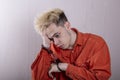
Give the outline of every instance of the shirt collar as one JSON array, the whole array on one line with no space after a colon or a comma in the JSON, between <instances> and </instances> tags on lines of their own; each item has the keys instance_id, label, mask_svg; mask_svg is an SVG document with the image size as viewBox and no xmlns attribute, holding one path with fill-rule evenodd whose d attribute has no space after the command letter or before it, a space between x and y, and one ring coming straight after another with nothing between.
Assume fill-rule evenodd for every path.
<instances>
[{"instance_id":1,"label":"shirt collar","mask_svg":"<svg viewBox=\"0 0 120 80\"><path fill-rule=\"evenodd\" d=\"M72 28L71 28L75 33L76 31L77 37L74 45L76 46L77 45L82 45L83 42L82 33L77 30L78 29Z\"/></svg>"}]
</instances>

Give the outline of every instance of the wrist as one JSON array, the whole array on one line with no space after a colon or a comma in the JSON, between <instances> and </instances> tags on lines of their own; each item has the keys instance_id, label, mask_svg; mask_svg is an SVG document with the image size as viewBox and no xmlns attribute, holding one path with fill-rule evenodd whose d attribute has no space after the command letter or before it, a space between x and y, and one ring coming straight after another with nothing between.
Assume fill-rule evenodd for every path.
<instances>
[{"instance_id":1,"label":"wrist","mask_svg":"<svg viewBox=\"0 0 120 80\"><path fill-rule=\"evenodd\" d=\"M57 66L57 67L60 72L64 71L60 68L59 64L61 63L58 63Z\"/></svg>"},{"instance_id":2,"label":"wrist","mask_svg":"<svg viewBox=\"0 0 120 80\"><path fill-rule=\"evenodd\" d=\"M58 67L62 70L60 71L66 71L68 66L68 63L58 63Z\"/></svg>"}]
</instances>

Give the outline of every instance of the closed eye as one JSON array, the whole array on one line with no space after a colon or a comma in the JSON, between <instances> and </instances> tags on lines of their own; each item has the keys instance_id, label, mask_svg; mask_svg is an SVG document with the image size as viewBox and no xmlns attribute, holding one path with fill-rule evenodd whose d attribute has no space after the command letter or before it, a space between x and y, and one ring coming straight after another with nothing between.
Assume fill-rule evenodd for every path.
<instances>
[{"instance_id":1,"label":"closed eye","mask_svg":"<svg viewBox=\"0 0 120 80\"><path fill-rule=\"evenodd\" d=\"M51 37L53 38L50 38L48 37L49 40L54 42L54 36L56 38L60 38L60 33L56 32L58 33L56 33Z\"/></svg>"},{"instance_id":2,"label":"closed eye","mask_svg":"<svg viewBox=\"0 0 120 80\"><path fill-rule=\"evenodd\" d=\"M60 32L59 34L58 32L54 34L53 37L58 38L60 37Z\"/></svg>"}]
</instances>

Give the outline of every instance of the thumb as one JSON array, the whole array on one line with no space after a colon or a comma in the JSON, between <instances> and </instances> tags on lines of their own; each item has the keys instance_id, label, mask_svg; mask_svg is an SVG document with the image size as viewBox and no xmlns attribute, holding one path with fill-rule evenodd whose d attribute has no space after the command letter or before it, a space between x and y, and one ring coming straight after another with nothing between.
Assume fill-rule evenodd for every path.
<instances>
[{"instance_id":1,"label":"thumb","mask_svg":"<svg viewBox=\"0 0 120 80\"><path fill-rule=\"evenodd\" d=\"M48 73L49 77L54 78L54 76L52 74L51 69Z\"/></svg>"}]
</instances>

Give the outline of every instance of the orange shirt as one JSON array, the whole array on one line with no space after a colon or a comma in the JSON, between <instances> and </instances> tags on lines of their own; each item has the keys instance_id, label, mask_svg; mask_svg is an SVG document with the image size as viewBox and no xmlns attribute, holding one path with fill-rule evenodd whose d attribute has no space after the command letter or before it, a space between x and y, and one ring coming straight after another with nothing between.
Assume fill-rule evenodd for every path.
<instances>
[{"instance_id":1,"label":"orange shirt","mask_svg":"<svg viewBox=\"0 0 120 80\"><path fill-rule=\"evenodd\" d=\"M76 29L72 29L77 33L77 38L73 49L69 49L65 50L58 48L53 44L52 44L50 49L54 52L54 53L60 60L60 61L64 63L64 62L69 64L67 70L64 72L54 73L56 77L57 80L108 80L110 78L111 74L110 60L110 56L108 48L104 40L100 37L96 35L85 33L78 32ZM41 49L40 52L31 67L32 71L32 80L52 80L48 75L49 67L53 60L49 54L43 49Z\"/></svg>"}]
</instances>

